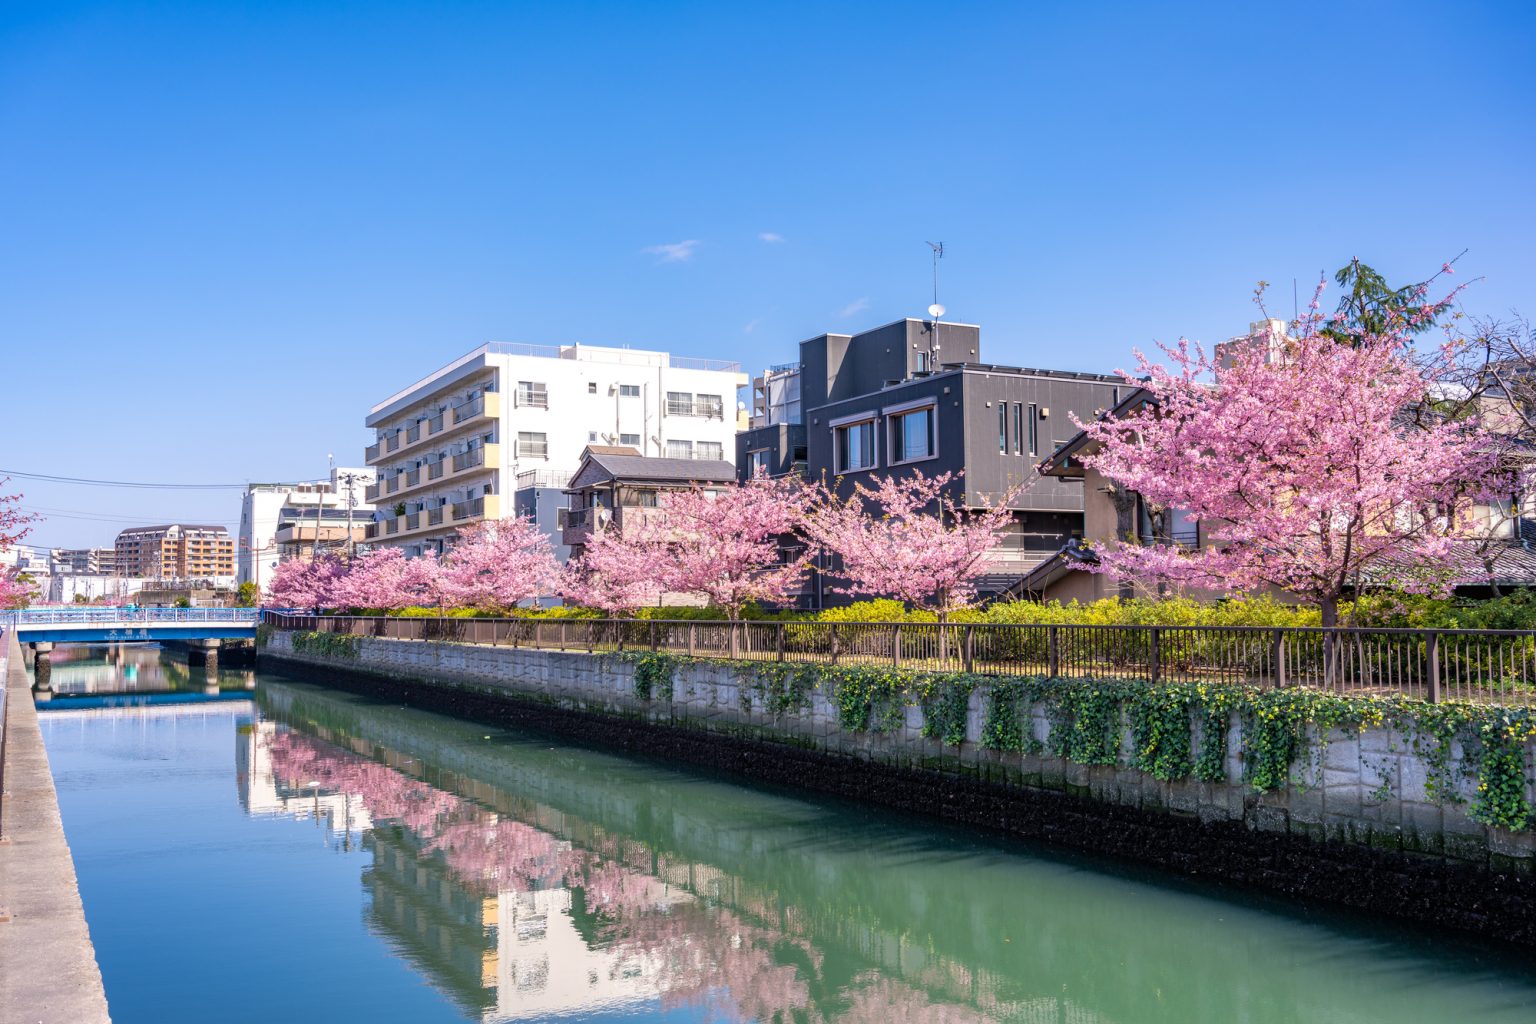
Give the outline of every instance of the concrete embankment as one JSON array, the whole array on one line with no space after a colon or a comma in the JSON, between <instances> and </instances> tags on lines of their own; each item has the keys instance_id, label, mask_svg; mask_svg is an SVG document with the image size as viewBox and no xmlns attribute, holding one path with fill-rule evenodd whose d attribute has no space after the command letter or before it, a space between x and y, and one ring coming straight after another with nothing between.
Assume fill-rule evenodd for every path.
<instances>
[{"instance_id":1,"label":"concrete embankment","mask_svg":"<svg viewBox=\"0 0 1536 1024\"><path fill-rule=\"evenodd\" d=\"M4 790L0 827L0 904L9 918L0 923L0 1024L94 1024L110 1020L103 984L83 910L71 853L65 838L55 790L20 649L14 635L6 635L7 733L4 746Z\"/></svg>"},{"instance_id":2,"label":"concrete embankment","mask_svg":"<svg viewBox=\"0 0 1536 1024\"><path fill-rule=\"evenodd\" d=\"M1021 749L991 749L983 742L996 681L981 683L950 708L953 721L941 732L964 740L946 744L924 728L924 708L916 705L870 717L865 728L847 729L847 701L829 681L792 693L771 665L639 658L429 642L271 632L258 654L263 665L316 681L488 721L547 730L570 738L1116 857L1311 902L1341 906L1536 948L1536 838L1478 822L1470 814L1478 781L1459 745L1437 756L1388 726L1341 730L1314 746L1312 764L1298 764L1292 785L1260 794L1245 780L1243 722L1235 714L1227 720L1222 781L1160 780L1136 768L1133 730L1127 722L1112 723L1121 746L1115 764L1083 765L1052 752L1051 732L1062 724L1045 705L1021 710Z\"/></svg>"}]
</instances>

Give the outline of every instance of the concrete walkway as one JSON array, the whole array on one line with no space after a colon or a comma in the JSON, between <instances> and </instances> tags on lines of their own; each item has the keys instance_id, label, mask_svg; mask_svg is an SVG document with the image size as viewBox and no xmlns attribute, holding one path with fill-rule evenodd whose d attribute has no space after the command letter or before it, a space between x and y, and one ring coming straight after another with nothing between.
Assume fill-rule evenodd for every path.
<instances>
[{"instance_id":1,"label":"concrete walkway","mask_svg":"<svg viewBox=\"0 0 1536 1024\"><path fill-rule=\"evenodd\" d=\"M9 656L5 682L9 707L5 754L2 842L0 846L0 905L10 918L0 922L0 1024L99 1024L110 1020L101 977L81 903L72 858L64 835L57 799L19 644L12 633L4 638Z\"/></svg>"}]
</instances>

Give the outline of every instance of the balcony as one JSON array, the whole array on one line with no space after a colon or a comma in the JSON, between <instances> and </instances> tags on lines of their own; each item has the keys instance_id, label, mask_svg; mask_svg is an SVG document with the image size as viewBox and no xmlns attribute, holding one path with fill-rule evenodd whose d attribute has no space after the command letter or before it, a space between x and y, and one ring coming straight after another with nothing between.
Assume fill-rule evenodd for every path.
<instances>
[{"instance_id":1,"label":"balcony","mask_svg":"<svg viewBox=\"0 0 1536 1024\"><path fill-rule=\"evenodd\" d=\"M549 446L547 441L524 441L518 440L516 444L516 454L519 459L536 458L548 459L549 455Z\"/></svg>"},{"instance_id":2,"label":"balcony","mask_svg":"<svg viewBox=\"0 0 1536 1024\"><path fill-rule=\"evenodd\" d=\"M449 506L453 520L456 523L483 516L485 509L485 501L484 496L455 503Z\"/></svg>"},{"instance_id":3,"label":"balcony","mask_svg":"<svg viewBox=\"0 0 1536 1024\"><path fill-rule=\"evenodd\" d=\"M460 477L469 478L483 474L500 466L500 444L492 443L483 445L389 479L381 494L403 497L431 488L438 488Z\"/></svg>"},{"instance_id":4,"label":"balcony","mask_svg":"<svg viewBox=\"0 0 1536 1024\"><path fill-rule=\"evenodd\" d=\"M452 469L455 474L483 465L485 460L485 450L483 446L475 448L452 456Z\"/></svg>"},{"instance_id":5,"label":"balcony","mask_svg":"<svg viewBox=\"0 0 1536 1024\"><path fill-rule=\"evenodd\" d=\"M408 454L413 448L477 426L485 425L500 416L500 393L488 392L445 413L439 413L427 419L414 421L401 432L388 437L365 449L365 461L371 465L387 454Z\"/></svg>"}]
</instances>

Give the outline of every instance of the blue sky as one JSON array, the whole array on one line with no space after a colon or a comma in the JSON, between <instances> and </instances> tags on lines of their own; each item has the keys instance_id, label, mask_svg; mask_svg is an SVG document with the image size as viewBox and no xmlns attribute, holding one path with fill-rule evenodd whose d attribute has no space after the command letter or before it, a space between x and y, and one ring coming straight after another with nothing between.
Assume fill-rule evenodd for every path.
<instances>
[{"instance_id":1,"label":"blue sky","mask_svg":"<svg viewBox=\"0 0 1536 1024\"><path fill-rule=\"evenodd\" d=\"M0 6L0 338L9 415L0 468L66 476L191 483L316 477L328 454L360 462L369 405L484 340L631 344L760 364L793 360L798 339L920 314L930 300L928 239L947 243L940 290L953 318L979 323L991 361L1096 371L1128 365L1131 348L1181 336L1220 341L1256 316L1248 295L1262 277L1288 316L1291 285L1360 255L1398 282L1423 276L1463 249L1472 313L1535 312L1536 5L1526 3L1132 4L309 3L80 5L57 1ZM31 538L44 544L102 544L133 520L235 521L239 493L101 489L20 481L30 506L58 511Z\"/></svg>"}]
</instances>

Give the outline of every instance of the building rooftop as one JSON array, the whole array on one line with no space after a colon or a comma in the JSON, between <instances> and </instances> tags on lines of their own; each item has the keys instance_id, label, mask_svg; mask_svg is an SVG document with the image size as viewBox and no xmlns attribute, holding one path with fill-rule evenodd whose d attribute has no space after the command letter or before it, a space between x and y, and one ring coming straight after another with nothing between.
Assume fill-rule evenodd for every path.
<instances>
[{"instance_id":1,"label":"building rooftop","mask_svg":"<svg viewBox=\"0 0 1536 1024\"><path fill-rule=\"evenodd\" d=\"M550 346L500 342L488 342L454 360L373 406L370 410L370 417L378 414L416 392L438 382L445 382L457 372L476 363L485 365L487 358L493 356L515 356L583 361L599 363L741 373L740 362L734 361L677 356L664 351L580 344Z\"/></svg>"},{"instance_id":2,"label":"building rooftop","mask_svg":"<svg viewBox=\"0 0 1536 1024\"><path fill-rule=\"evenodd\" d=\"M686 459L642 456L638 454L606 454L589 448L584 458L584 466L596 466L606 475L597 479L589 479L588 483L603 483L611 481L636 481L678 483L709 482L733 482L736 478L736 469L732 463L722 460Z\"/></svg>"}]
</instances>

